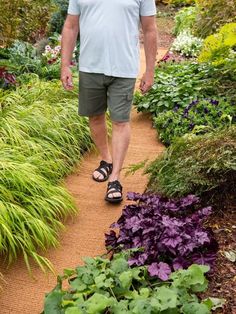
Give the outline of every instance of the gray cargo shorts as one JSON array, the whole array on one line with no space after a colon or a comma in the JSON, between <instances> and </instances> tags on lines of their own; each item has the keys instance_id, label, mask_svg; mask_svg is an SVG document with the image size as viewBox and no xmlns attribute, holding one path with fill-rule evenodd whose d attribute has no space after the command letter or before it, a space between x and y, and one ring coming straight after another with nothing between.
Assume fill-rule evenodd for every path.
<instances>
[{"instance_id":1,"label":"gray cargo shorts","mask_svg":"<svg viewBox=\"0 0 236 314\"><path fill-rule=\"evenodd\" d=\"M136 79L132 78L122 78L109 76L102 74L81 72L80 70L79 75L79 114L82 116L96 116L105 113L108 107L110 114L111 120L117 122L128 122L130 119L130 113L131 109L134 90Z\"/></svg>"}]
</instances>

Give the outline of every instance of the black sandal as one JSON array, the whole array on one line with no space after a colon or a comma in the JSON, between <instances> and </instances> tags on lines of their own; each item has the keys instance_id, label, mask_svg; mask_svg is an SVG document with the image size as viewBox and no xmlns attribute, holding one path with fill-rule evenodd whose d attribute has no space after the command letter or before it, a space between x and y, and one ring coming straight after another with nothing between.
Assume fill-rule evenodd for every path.
<instances>
[{"instance_id":1,"label":"black sandal","mask_svg":"<svg viewBox=\"0 0 236 314\"><path fill-rule=\"evenodd\" d=\"M103 182L107 180L109 177L111 173L113 168L113 164L111 163L107 163L106 161L102 160L100 163L99 167L94 170L94 172L96 171L100 173L102 176L103 174L103 178L101 179L94 177L94 174L92 177L95 181L99 182Z\"/></svg>"},{"instance_id":2,"label":"black sandal","mask_svg":"<svg viewBox=\"0 0 236 314\"><path fill-rule=\"evenodd\" d=\"M108 182L107 190L105 200L111 203L119 203L123 200L122 193L122 187L119 181L117 179L116 181ZM116 192L121 193L121 196L117 197L109 197L109 194L116 193L118 193Z\"/></svg>"}]
</instances>

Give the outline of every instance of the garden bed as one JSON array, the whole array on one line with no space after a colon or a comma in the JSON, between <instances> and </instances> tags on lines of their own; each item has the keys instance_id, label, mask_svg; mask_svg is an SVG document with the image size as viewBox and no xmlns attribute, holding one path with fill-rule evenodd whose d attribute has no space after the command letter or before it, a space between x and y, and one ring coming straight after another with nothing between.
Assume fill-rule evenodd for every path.
<instances>
[{"instance_id":1,"label":"garden bed","mask_svg":"<svg viewBox=\"0 0 236 314\"><path fill-rule=\"evenodd\" d=\"M207 225L211 227L214 233L216 239L219 245L219 250L214 268L214 273L210 276L209 287L206 295L210 295L216 297L223 297L226 299L226 303L223 309L216 310L216 313L223 314L232 314L236 313L236 301L235 297L236 293L236 267L235 262L229 261L223 253L233 251L235 255L236 253L236 204L234 201L231 205L230 202L219 211L213 213L211 217L207 223Z\"/></svg>"}]
</instances>

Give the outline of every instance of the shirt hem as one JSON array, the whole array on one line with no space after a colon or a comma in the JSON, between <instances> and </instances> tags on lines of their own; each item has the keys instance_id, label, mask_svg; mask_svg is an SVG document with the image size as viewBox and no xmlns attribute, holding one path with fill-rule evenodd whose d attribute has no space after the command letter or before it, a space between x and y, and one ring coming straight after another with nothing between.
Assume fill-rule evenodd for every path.
<instances>
[{"instance_id":1,"label":"shirt hem","mask_svg":"<svg viewBox=\"0 0 236 314\"><path fill-rule=\"evenodd\" d=\"M79 16L80 14L80 12L77 12L69 10L66 12L70 15L74 15Z\"/></svg>"},{"instance_id":2,"label":"shirt hem","mask_svg":"<svg viewBox=\"0 0 236 314\"><path fill-rule=\"evenodd\" d=\"M150 11L140 14L140 16L155 16L157 13L157 11Z\"/></svg>"},{"instance_id":3,"label":"shirt hem","mask_svg":"<svg viewBox=\"0 0 236 314\"><path fill-rule=\"evenodd\" d=\"M136 79L138 75L138 73L134 73L130 74L123 72L111 72L101 69L94 69L92 70L88 68L84 67L79 67L79 71L89 73L94 73L103 74L109 76L117 77L128 78L134 78Z\"/></svg>"}]
</instances>

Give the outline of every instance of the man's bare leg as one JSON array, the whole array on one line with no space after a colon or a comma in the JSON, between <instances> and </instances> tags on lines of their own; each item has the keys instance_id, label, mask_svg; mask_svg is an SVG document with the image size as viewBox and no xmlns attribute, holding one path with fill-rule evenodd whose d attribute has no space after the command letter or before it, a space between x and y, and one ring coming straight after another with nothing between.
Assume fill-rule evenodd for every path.
<instances>
[{"instance_id":1,"label":"man's bare leg","mask_svg":"<svg viewBox=\"0 0 236 314\"><path fill-rule=\"evenodd\" d=\"M102 160L104 160L109 163L112 163L112 160L108 145L108 140L106 122L105 114L104 114L96 116L90 117L89 118L89 124L92 138L101 156ZM98 179L103 179L103 175L96 171L93 174L94 177Z\"/></svg>"},{"instance_id":2,"label":"man's bare leg","mask_svg":"<svg viewBox=\"0 0 236 314\"><path fill-rule=\"evenodd\" d=\"M113 122L112 125L112 151L113 169L112 173L109 178L110 183L111 182L117 180L119 180L120 172L122 168L123 164L128 148L130 140L130 123L128 122ZM122 195L121 194L117 192L118 193L111 193L108 198L115 197L119 197Z\"/></svg>"}]
</instances>

